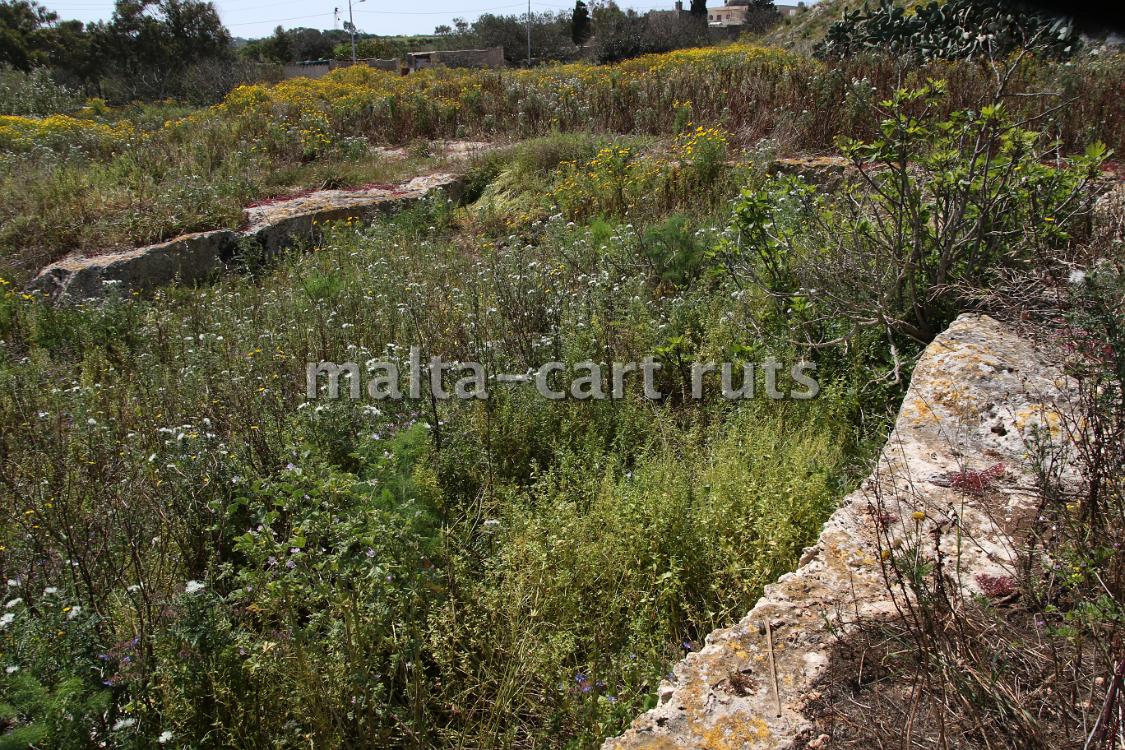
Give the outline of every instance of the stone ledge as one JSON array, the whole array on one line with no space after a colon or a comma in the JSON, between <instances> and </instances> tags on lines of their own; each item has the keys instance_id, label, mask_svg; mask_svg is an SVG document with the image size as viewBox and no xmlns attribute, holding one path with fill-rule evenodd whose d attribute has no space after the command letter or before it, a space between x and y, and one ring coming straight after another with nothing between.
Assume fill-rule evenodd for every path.
<instances>
[{"instance_id":1,"label":"stone ledge","mask_svg":"<svg viewBox=\"0 0 1125 750\"><path fill-rule=\"evenodd\" d=\"M57 301L78 301L101 298L114 290L123 295L146 294L158 287L176 283L197 284L206 282L225 271L240 242L247 240L257 242L267 257L295 244L315 238L322 224L351 219L366 223L392 211L402 209L423 199L436 190L443 190L452 200L460 201L465 179L458 174L436 174L416 178L400 185L367 187L353 190L321 190L283 200L267 202L245 209L246 228L242 231L222 230L187 234L168 241L118 253L64 259L43 269L28 285L28 292L43 294Z\"/></svg>"},{"instance_id":2,"label":"stone ledge","mask_svg":"<svg viewBox=\"0 0 1125 750\"><path fill-rule=\"evenodd\" d=\"M894 616L895 608L883 583L872 510L877 496L882 498L897 536L914 529L913 512L925 513L924 524L953 523L954 512L960 518L963 546L958 574L965 589L979 592L978 574L1010 574L1015 555L1005 532L1034 512L1034 499L1026 490L1033 483L1024 466L1025 443L1040 427L1057 436L1070 385L1059 371L1044 361L1034 347L991 318L964 314L929 346L918 363L910 387L878 466L860 489L846 497L824 527L816 545L806 550L797 569L770 585L750 613L736 625L710 633L702 650L688 655L659 687L659 705L636 719L626 734L606 741L602 750L674 749L726 750L804 747L801 735L814 727L804 712L804 701L829 665L834 640L854 630L858 618ZM929 481L933 476L965 469L981 470L1003 462L1004 474L985 496L973 496ZM953 555L954 535L946 535L947 552ZM770 666L770 635L777 672Z\"/></svg>"}]
</instances>

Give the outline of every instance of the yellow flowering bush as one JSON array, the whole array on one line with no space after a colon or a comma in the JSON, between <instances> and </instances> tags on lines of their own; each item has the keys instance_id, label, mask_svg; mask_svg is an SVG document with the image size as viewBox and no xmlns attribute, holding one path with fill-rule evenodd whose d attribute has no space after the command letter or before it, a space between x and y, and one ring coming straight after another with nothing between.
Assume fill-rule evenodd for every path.
<instances>
[{"instance_id":1,"label":"yellow flowering bush","mask_svg":"<svg viewBox=\"0 0 1125 750\"><path fill-rule=\"evenodd\" d=\"M673 204L699 202L708 203L722 192L728 144L728 136L721 129L698 127L679 137L670 153L640 153L633 147L615 144L604 147L588 162L567 161L561 164L556 173L557 179L548 199L569 219L579 219L595 215L616 216L659 213Z\"/></svg>"},{"instance_id":2,"label":"yellow flowering bush","mask_svg":"<svg viewBox=\"0 0 1125 750\"><path fill-rule=\"evenodd\" d=\"M677 157L682 163L691 167L701 182L710 182L716 177L728 155L729 141L727 134L721 128L698 126L693 129L689 128L686 132L677 137L674 148Z\"/></svg>"},{"instance_id":3,"label":"yellow flowering bush","mask_svg":"<svg viewBox=\"0 0 1125 750\"><path fill-rule=\"evenodd\" d=\"M695 119L723 119L733 106L726 92L747 87L748 81L763 76L783 76L794 69L816 70L818 64L778 50L738 44L640 57L614 66L571 64L524 70L425 69L406 77L361 66L339 69L319 79L296 78L274 85L240 86L202 117L237 118L247 133L263 133L279 119L295 123L316 113L327 117L336 134L363 135L376 140L408 141L415 138L460 137L504 130L523 136L555 129L590 128L621 132L668 132L668 113L686 107Z\"/></svg>"},{"instance_id":4,"label":"yellow flowering bush","mask_svg":"<svg viewBox=\"0 0 1125 750\"><path fill-rule=\"evenodd\" d=\"M0 150L19 152L29 151L39 147L62 151L71 148L78 148L85 151L107 153L122 147L137 132L129 122L120 122L113 125L62 115L53 115L42 118L11 116L0 116Z\"/></svg>"}]
</instances>

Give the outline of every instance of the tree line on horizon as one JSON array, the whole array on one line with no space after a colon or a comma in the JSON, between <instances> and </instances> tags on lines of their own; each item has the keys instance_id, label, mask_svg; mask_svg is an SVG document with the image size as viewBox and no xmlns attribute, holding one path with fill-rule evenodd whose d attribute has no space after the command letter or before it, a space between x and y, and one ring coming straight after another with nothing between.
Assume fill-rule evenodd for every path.
<instances>
[{"instance_id":1,"label":"tree line on horizon","mask_svg":"<svg viewBox=\"0 0 1125 750\"><path fill-rule=\"evenodd\" d=\"M0 0L0 67L21 71L47 69L56 83L89 96L100 96L112 101L179 99L201 103L215 100L236 84L278 75L276 65L305 60L351 58L351 33L356 33L356 55L362 58L401 58L412 51L503 46L506 61L513 66L587 58L600 63L709 43L706 0L690 0L689 10L641 13L619 7L615 2L593 3L577 0L573 10L517 15L484 14L472 22L460 18L436 27L432 36L375 36L350 28L327 30L277 27L271 36L248 40L235 39L223 24L213 3L205 0L117 0L109 20L86 23L63 19L36 0ZM734 0L735 4L752 5L766 20L776 15L772 0Z\"/></svg>"}]
</instances>

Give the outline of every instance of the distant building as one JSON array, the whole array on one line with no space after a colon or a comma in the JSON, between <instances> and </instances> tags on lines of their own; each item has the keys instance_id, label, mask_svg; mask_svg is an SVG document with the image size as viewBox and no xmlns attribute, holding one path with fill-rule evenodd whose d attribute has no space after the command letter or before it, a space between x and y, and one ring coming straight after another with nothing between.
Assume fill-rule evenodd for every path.
<instances>
[{"instance_id":1,"label":"distant building","mask_svg":"<svg viewBox=\"0 0 1125 750\"><path fill-rule=\"evenodd\" d=\"M723 27L732 26L741 26L745 24L750 8L746 5L734 5L728 4L714 9L708 8L708 25L713 26Z\"/></svg>"},{"instance_id":2,"label":"distant building","mask_svg":"<svg viewBox=\"0 0 1125 750\"><path fill-rule=\"evenodd\" d=\"M300 77L317 78L323 77L333 70L353 66L352 60L324 60L317 60L303 61L287 64L283 68L283 78L288 79ZM400 72L401 62L397 59L391 59L361 58L356 61L355 65L363 65L392 72Z\"/></svg>"},{"instance_id":3,"label":"distant building","mask_svg":"<svg viewBox=\"0 0 1125 750\"><path fill-rule=\"evenodd\" d=\"M440 50L408 53L406 63L407 69L412 72L430 67L437 66L468 68L500 68L505 66L504 51L502 46L493 48L472 50Z\"/></svg>"},{"instance_id":4,"label":"distant building","mask_svg":"<svg viewBox=\"0 0 1125 750\"><path fill-rule=\"evenodd\" d=\"M745 0L728 0L725 5L714 8L708 8L708 25L714 27L738 27L746 25L748 20L752 15L758 18L767 11L756 9L751 9ZM784 17L792 16L806 8L805 2L800 2L796 5L787 5L775 4L774 8L778 14Z\"/></svg>"}]
</instances>

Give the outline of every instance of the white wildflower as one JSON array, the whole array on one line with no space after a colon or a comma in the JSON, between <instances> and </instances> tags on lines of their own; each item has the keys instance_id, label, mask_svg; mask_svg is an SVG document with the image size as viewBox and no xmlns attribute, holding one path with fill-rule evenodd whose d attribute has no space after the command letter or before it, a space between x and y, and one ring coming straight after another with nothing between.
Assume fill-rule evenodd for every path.
<instances>
[{"instance_id":1,"label":"white wildflower","mask_svg":"<svg viewBox=\"0 0 1125 750\"><path fill-rule=\"evenodd\" d=\"M138 722L133 718L123 718L114 723L113 728L112 726L113 731L117 731L129 728L133 726Z\"/></svg>"},{"instance_id":2,"label":"white wildflower","mask_svg":"<svg viewBox=\"0 0 1125 750\"><path fill-rule=\"evenodd\" d=\"M185 590L186 594L192 594L197 593L205 588L205 583L193 580L189 580L186 585Z\"/></svg>"},{"instance_id":3,"label":"white wildflower","mask_svg":"<svg viewBox=\"0 0 1125 750\"><path fill-rule=\"evenodd\" d=\"M157 742L160 744L165 744L169 742L173 737L173 733L169 730L165 730L157 737Z\"/></svg>"},{"instance_id":4,"label":"white wildflower","mask_svg":"<svg viewBox=\"0 0 1125 750\"><path fill-rule=\"evenodd\" d=\"M5 609L11 609L17 606L24 600L20 596L9 601L5 605Z\"/></svg>"}]
</instances>

